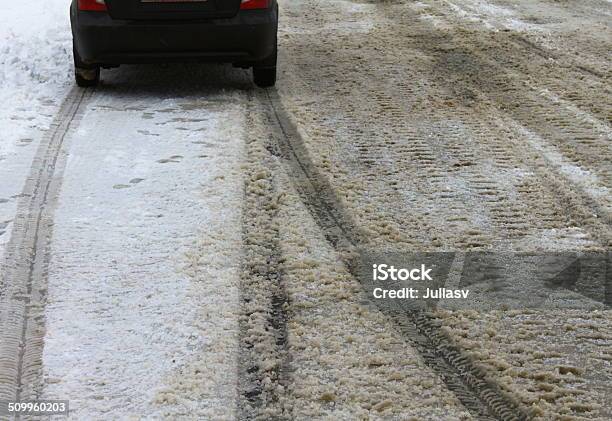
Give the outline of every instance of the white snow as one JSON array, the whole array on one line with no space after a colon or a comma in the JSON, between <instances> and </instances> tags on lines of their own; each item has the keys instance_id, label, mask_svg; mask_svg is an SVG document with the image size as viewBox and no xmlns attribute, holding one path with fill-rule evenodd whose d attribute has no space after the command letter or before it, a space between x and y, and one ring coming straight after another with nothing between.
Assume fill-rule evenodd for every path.
<instances>
[{"instance_id":1,"label":"white snow","mask_svg":"<svg viewBox=\"0 0 612 421\"><path fill-rule=\"evenodd\" d=\"M234 415L236 364L239 266L240 262L242 181L240 173L245 112L241 94L202 93L202 98L169 97L162 101L156 93L115 92L111 89L108 93L98 92L87 108L79 127L68 136L69 156L55 220L46 314L47 328L43 360L46 399L70 399L72 419L124 419L129 417L227 419Z\"/></svg>"},{"instance_id":2,"label":"white snow","mask_svg":"<svg viewBox=\"0 0 612 421\"><path fill-rule=\"evenodd\" d=\"M0 219L0 262L9 237L16 208L17 197L22 191L38 143L44 131L49 125L68 88L72 61L68 7L69 0L46 0L34 2L19 2L3 1L0 5L0 105Z\"/></svg>"},{"instance_id":3,"label":"white snow","mask_svg":"<svg viewBox=\"0 0 612 421\"><path fill-rule=\"evenodd\" d=\"M518 18L515 11L489 2L485 0L463 0L460 5L449 0L443 1L460 17L469 21L481 23L486 29L493 30L507 29L516 31L539 30L538 25L533 25L523 21Z\"/></svg>"},{"instance_id":4,"label":"white snow","mask_svg":"<svg viewBox=\"0 0 612 421\"><path fill-rule=\"evenodd\" d=\"M121 419L134 416L228 418L234 414L237 333L238 279L242 185L240 170L244 110L239 95L219 94L190 108L191 99L160 99L149 96L120 98L113 92L106 96L99 94L89 105L80 126L69 134L65 147L69 157L55 222L50 269L44 357L44 397L71 400L71 419ZM18 199L31 168L36 149L73 82L68 0L47 0L34 2L3 2L0 6L0 251L1 260L9 237Z\"/></svg>"},{"instance_id":5,"label":"white snow","mask_svg":"<svg viewBox=\"0 0 612 421\"><path fill-rule=\"evenodd\" d=\"M55 220L49 274L44 361L44 398L70 399L72 419L121 419L135 417L229 419L235 412L238 285L242 183L240 172L244 119L244 97L239 94L200 92L203 98L167 95L165 100L145 88L139 95L128 89L124 97L111 88L107 95L98 92L88 105L82 122L69 133L64 147L69 156ZM8 242L17 202L31 167L36 149L72 84L72 60L68 0L46 0L42 2L3 2L0 6L0 220L0 260Z\"/></svg>"}]
</instances>

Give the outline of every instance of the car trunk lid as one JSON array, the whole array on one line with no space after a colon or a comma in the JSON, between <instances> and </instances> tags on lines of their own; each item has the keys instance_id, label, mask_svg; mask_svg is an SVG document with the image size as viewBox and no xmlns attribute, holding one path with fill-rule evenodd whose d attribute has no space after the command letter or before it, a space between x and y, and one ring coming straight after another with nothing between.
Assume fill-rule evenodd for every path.
<instances>
[{"instance_id":1,"label":"car trunk lid","mask_svg":"<svg viewBox=\"0 0 612 421\"><path fill-rule=\"evenodd\" d=\"M114 19L141 20L170 20L224 18L231 17L237 14L242 0L106 0L109 14Z\"/></svg>"}]
</instances>

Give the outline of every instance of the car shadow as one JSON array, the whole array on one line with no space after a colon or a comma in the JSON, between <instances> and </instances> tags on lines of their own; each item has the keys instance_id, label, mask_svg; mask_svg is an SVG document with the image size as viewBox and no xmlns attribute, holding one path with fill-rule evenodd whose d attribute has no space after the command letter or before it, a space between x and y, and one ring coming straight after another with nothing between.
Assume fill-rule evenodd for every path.
<instances>
[{"instance_id":1,"label":"car shadow","mask_svg":"<svg viewBox=\"0 0 612 421\"><path fill-rule=\"evenodd\" d=\"M251 71L243 69L235 68L230 64L204 63L182 63L178 64L157 64L123 65L117 68L109 69L102 69L101 83L96 89L97 94L126 97L149 97L158 99L177 98L201 98L234 91L242 92L254 90L255 86L252 81Z\"/></svg>"}]
</instances>

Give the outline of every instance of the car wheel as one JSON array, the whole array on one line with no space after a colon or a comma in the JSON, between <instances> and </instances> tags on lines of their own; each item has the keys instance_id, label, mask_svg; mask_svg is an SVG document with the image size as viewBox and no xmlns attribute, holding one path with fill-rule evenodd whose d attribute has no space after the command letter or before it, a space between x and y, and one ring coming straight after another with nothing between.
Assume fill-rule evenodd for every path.
<instances>
[{"instance_id":1,"label":"car wheel","mask_svg":"<svg viewBox=\"0 0 612 421\"><path fill-rule=\"evenodd\" d=\"M75 68L75 81L79 87L94 87L98 85L100 80L100 68L98 67L94 69Z\"/></svg>"},{"instance_id":2,"label":"car wheel","mask_svg":"<svg viewBox=\"0 0 612 421\"><path fill-rule=\"evenodd\" d=\"M84 64L75 48L73 47L74 66L75 74L75 78L76 84L80 87L93 87L98 85L100 80L100 66L90 65Z\"/></svg>"},{"instance_id":3,"label":"car wheel","mask_svg":"<svg viewBox=\"0 0 612 421\"><path fill-rule=\"evenodd\" d=\"M254 83L258 86L263 88L275 86L276 80L277 54L277 46L275 40L275 44L273 52L268 57L261 61L257 63L253 66L253 75Z\"/></svg>"},{"instance_id":4,"label":"car wheel","mask_svg":"<svg viewBox=\"0 0 612 421\"><path fill-rule=\"evenodd\" d=\"M253 67L253 75L254 83L258 86L263 88L270 87L274 86L276 82L276 67L265 67L267 68L259 67Z\"/></svg>"}]
</instances>

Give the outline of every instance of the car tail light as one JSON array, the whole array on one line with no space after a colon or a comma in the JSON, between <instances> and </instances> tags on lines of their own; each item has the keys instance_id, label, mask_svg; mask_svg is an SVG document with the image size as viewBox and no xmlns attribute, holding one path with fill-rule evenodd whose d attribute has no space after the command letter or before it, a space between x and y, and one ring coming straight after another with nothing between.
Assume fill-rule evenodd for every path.
<instances>
[{"instance_id":1,"label":"car tail light","mask_svg":"<svg viewBox=\"0 0 612 421\"><path fill-rule=\"evenodd\" d=\"M266 9L268 8L270 4L270 0L242 0L241 3L240 9L242 10L257 9Z\"/></svg>"},{"instance_id":2,"label":"car tail light","mask_svg":"<svg viewBox=\"0 0 612 421\"><path fill-rule=\"evenodd\" d=\"M106 11L107 9L105 2L105 0L78 0L78 9L84 11Z\"/></svg>"}]
</instances>

